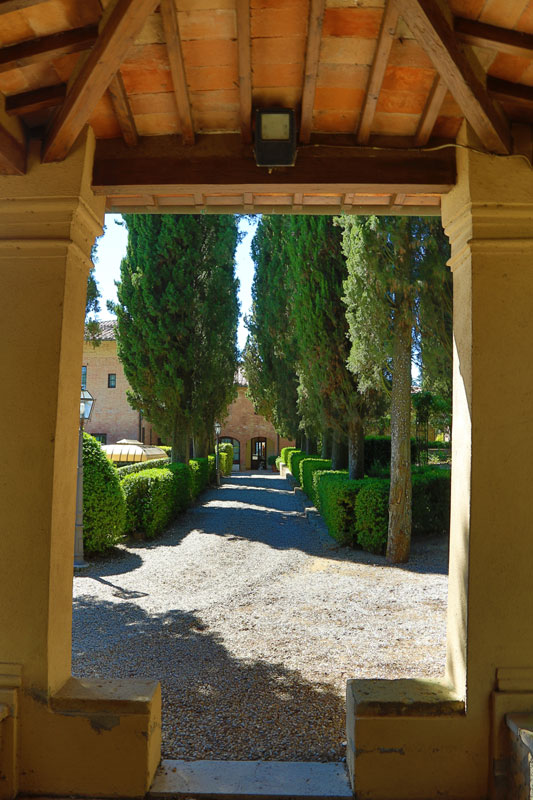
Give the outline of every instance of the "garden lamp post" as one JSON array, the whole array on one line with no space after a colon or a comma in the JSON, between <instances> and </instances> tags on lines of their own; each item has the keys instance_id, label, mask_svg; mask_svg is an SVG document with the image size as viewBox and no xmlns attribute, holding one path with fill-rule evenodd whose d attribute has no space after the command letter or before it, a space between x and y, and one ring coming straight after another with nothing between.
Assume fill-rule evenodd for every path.
<instances>
[{"instance_id":1,"label":"garden lamp post","mask_svg":"<svg viewBox=\"0 0 533 800\"><path fill-rule=\"evenodd\" d=\"M80 569L90 566L84 559L83 536L83 431L85 422L90 419L91 414L94 403L94 399L87 389L82 388L80 398L80 418L79 431L78 454L77 481L76 506L75 538L74 549L74 569Z\"/></svg>"},{"instance_id":2,"label":"garden lamp post","mask_svg":"<svg viewBox=\"0 0 533 800\"><path fill-rule=\"evenodd\" d=\"M219 422L215 422L214 427L216 438L216 447L215 451L216 465L216 481L218 487L220 484L219 459L219 438L221 431L221 425Z\"/></svg>"}]
</instances>

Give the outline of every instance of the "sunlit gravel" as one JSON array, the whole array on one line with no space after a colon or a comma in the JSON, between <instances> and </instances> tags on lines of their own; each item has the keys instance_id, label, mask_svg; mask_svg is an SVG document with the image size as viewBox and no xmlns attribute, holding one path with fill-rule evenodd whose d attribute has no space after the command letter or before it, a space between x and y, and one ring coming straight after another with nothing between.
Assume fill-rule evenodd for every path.
<instances>
[{"instance_id":1,"label":"sunlit gravel","mask_svg":"<svg viewBox=\"0 0 533 800\"><path fill-rule=\"evenodd\" d=\"M80 676L158 678L163 690L163 756L168 758L213 759L339 760L345 756L344 699L347 677L388 677L437 676L443 673L445 653L445 616L447 585L447 542L441 538L415 542L411 562L403 567L389 567L383 558L344 548L334 548L319 535L304 514L301 500L277 474L260 472L233 474L220 489L209 490L166 534L151 542L130 541L74 578L73 645L73 674Z\"/></svg>"}]
</instances>

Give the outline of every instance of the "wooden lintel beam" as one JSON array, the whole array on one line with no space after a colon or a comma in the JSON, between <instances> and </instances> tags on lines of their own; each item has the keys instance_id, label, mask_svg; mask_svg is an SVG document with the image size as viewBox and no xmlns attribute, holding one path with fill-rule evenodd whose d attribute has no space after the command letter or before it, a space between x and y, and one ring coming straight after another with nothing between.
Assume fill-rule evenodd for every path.
<instances>
[{"instance_id":1,"label":"wooden lintel beam","mask_svg":"<svg viewBox=\"0 0 533 800\"><path fill-rule=\"evenodd\" d=\"M24 9L44 2L44 0L0 0L0 15L1 15Z\"/></svg>"},{"instance_id":2,"label":"wooden lintel beam","mask_svg":"<svg viewBox=\"0 0 533 800\"><path fill-rule=\"evenodd\" d=\"M20 67L24 67L39 61L88 49L92 47L98 36L98 25L91 25L42 37L41 37L5 47L0 49L0 74Z\"/></svg>"},{"instance_id":3,"label":"wooden lintel beam","mask_svg":"<svg viewBox=\"0 0 533 800\"><path fill-rule=\"evenodd\" d=\"M66 84L56 84L58 85L48 86L6 97L5 104L6 113L12 116L21 116L45 109L55 107L62 104L66 96L67 88Z\"/></svg>"},{"instance_id":4,"label":"wooden lintel beam","mask_svg":"<svg viewBox=\"0 0 533 800\"><path fill-rule=\"evenodd\" d=\"M116 0L109 13L96 42L70 86L64 103L53 120L43 148L43 161L48 162L60 160L65 157L119 68L130 46L140 31L147 17L157 6L159 0Z\"/></svg>"},{"instance_id":5,"label":"wooden lintel beam","mask_svg":"<svg viewBox=\"0 0 533 800\"><path fill-rule=\"evenodd\" d=\"M375 112L389 57L399 16L398 8L395 0L389 0L383 15L381 27L377 43L376 50L371 68L357 134L357 140L359 144L368 144Z\"/></svg>"},{"instance_id":6,"label":"wooden lintel beam","mask_svg":"<svg viewBox=\"0 0 533 800\"><path fill-rule=\"evenodd\" d=\"M126 144L131 147L137 145L138 141L138 135L135 123L120 71L118 71L112 80L108 89L115 114L121 130L122 136Z\"/></svg>"},{"instance_id":7,"label":"wooden lintel beam","mask_svg":"<svg viewBox=\"0 0 533 800\"><path fill-rule=\"evenodd\" d=\"M456 35L437 0L396 0L401 14L418 43L430 58L485 148L492 153L508 154L513 150L509 125L502 112L493 103L486 89L457 40Z\"/></svg>"},{"instance_id":8,"label":"wooden lintel beam","mask_svg":"<svg viewBox=\"0 0 533 800\"><path fill-rule=\"evenodd\" d=\"M501 101L511 101L520 105L526 106L529 108L533 108L533 87L521 84L517 84L490 76L487 76L487 89L491 96Z\"/></svg>"},{"instance_id":9,"label":"wooden lintel beam","mask_svg":"<svg viewBox=\"0 0 533 800\"><path fill-rule=\"evenodd\" d=\"M194 144L194 129L184 66L177 14L174 0L161 0L160 9L174 90L175 99L180 120L182 139L185 144Z\"/></svg>"},{"instance_id":10,"label":"wooden lintel beam","mask_svg":"<svg viewBox=\"0 0 533 800\"><path fill-rule=\"evenodd\" d=\"M310 4L305 65L304 82L302 98L300 130L300 142L309 143L311 135L313 112L316 88L322 30L325 7L325 0L311 0Z\"/></svg>"},{"instance_id":11,"label":"wooden lintel beam","mask_svg":"<svg viewBox=\"0 0 533 800\"><path fill-rule=\"evenodd\" d=\"M415 145L420 146L426 145L430 138L439 112L445 97L448 90L446 85L442 78L437 75L432 86L427 102L422 114L414 140Z\"/></svg>"},{"instance_id":12,"label":"wooden lintel beam","mask_svg":"<svg viewBox=\"0 0 533 800\"><path fill-rule=\"evenodd\" d=\"M470 45L494 49L506 54L518 57L533 59L533 35L531 34L507 29L464 18L456 17L454 21L454 29L462 42Z\"/></svg>"},{"instance_id":13,"label":"wooden lintel beam","mask_svg":"<svg viewBox=\"0 0 533 800\"><path fill-rule=\"evenodd\" d=\"M249 0L237 0L236 5L239 78L240 112L241 135L245 143L250 143L252 139L252 91L251 68L251 45Z\"/></svg>"},{"instance_id":14,"label":"wooden lintel beam","mask_svg":"<svg viewBox=\"0 0 533 800\"><path fill-rule=\"evenodd\" d=\"M456 181L455 158L453 148L432 152L406 152L400 149L383 150L378 153L370 148L338 146L334 144L300 148L295 166L289 169L269 170L257 167L254 158L243 145L240 135L198 136L194 150L177 143L175 137L142 137L135 151L128 150L119 140L98 140L94 165L93 190L100 194L188 194L217 192L258 193L279 192L286 194L304 194L319 191L342 194L355 193L441 193L449 191Z\"/></svg>"},{"instance_id":15,"label":"wooden lintel beam","mask_svg":"<svg viewBox=\"0 0 533 800\"><path fill-rule=\"evenodd\" d=\"M26 144L19 141L0 123L0 175L23 175L26 170Z\"/></svg>"}]
</instances>

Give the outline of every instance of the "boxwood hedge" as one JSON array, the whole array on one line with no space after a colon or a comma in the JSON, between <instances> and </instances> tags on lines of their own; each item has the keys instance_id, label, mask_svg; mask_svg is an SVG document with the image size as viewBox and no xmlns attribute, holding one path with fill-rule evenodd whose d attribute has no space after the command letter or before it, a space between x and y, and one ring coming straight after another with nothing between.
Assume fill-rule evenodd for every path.
<instances>
[{"instance_id":1,"label":"boxwood hedge","mask_svg":"<svg viewBox=\"0 0 533 800\"><path fill-rule=\"evenodd\" d=\"M126 509L124 494L116 470L106 456L99 443L95 438L83 432L83 532L84 548L89 552L101 552L117 543L123 537Z\"/></svg>"}]
</instances>

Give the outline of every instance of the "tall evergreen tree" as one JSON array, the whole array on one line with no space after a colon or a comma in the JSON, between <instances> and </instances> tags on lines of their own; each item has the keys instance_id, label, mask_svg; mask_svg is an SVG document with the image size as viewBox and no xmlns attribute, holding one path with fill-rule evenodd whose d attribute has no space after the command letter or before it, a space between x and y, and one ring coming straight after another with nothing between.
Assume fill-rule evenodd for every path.
<instances>
[{"instance_id":1,"label":"tall evergreen tree","mask_svg":"<svg viewBox=\"0 0 533 800\"><path fill-rule=\"evenodd\" d=\"M188 461L190 436L194 433L204 440L215 418L223 413L232 395L237 356L236 333L238 316L237 283L234 273L234 255L238 237L236 217L208 215L126 215L124 219L128 228L127 253L121 264L121 281L117 285L118 303L114 308L117 315L118 353L132 389L128 396L130 404L144 415L171 444L173 461Z\"/></svg>"},{"instance_id":2,"label":"tall evergreen tree","mask_svg":"<svg viewBox=\"0 0 533 800\"><path fill-rule=\"evenodd\" d=\"M437 293L447 290L446 267L447 244L439 219L410 217L374 217L344 217L339 220L343 230L343 245L348 267L348 277L345 283L345 300L350 331L351 349L348 363L364 388L389 385L391 394L391 478L387 556L391 562L405 562L409 558L411 527L411 474L410 451L411 371L412 352L417 330L422 332L428 353L431 344L442 347L440 338L444 329L440 313L442 306Z\"/></svg>"}]
</instances>

